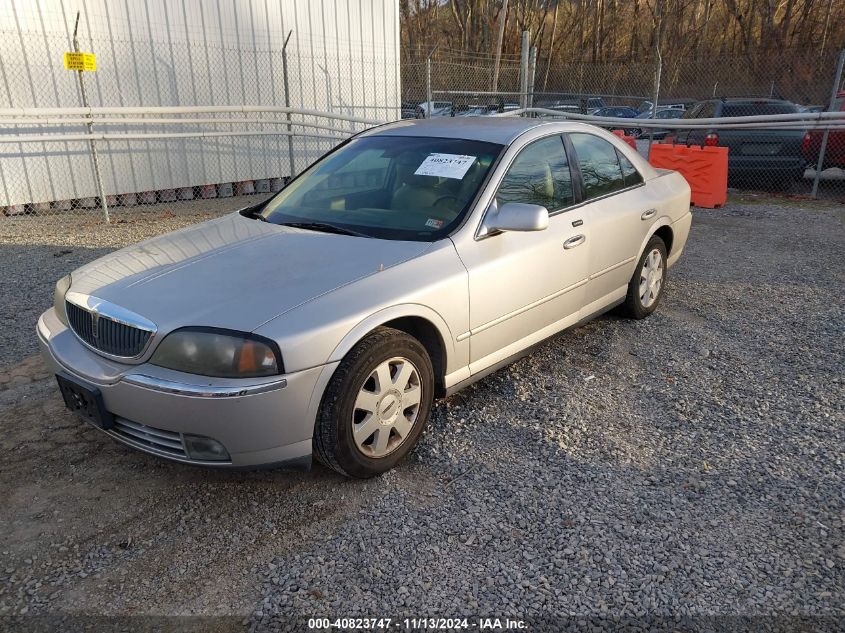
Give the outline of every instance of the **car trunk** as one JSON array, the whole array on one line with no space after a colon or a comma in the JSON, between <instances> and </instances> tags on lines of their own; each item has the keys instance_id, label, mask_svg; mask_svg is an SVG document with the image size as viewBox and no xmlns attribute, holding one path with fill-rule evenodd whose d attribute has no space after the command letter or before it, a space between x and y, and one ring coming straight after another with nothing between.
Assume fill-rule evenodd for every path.
<instances>
[{"instance_id":1,"label":"car trunk","mask_svg":"<svg viewBox=\"0 0 845 633\"><path fill-rule=\"evenodd\" d=\"M800 130L744 130L728 129L716 131L718 135L718 145L729 148L729 156L758 157L787 156L800 156L804 131Z\"/></svg>"}]
</instances>

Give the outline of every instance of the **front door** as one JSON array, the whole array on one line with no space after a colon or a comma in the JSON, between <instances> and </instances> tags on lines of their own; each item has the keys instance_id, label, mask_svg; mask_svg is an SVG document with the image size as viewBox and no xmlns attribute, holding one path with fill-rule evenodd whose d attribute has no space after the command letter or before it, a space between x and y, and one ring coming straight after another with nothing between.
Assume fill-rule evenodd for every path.
<instances>
[{"instance_id":1,"label":"front door","mask_svg":"<svg viewBox=\"0 0 845 633\"><path fill-rule=\"evenodd\" d=\"M552 135L532 142L520 151L499 185L495 199L497 205L513 202L538 204L546 207L551 213L549 228L534 232L501 232L482 237L458 247L459 254L468 271L470 308L470 373L475 373L506 358L572 324L578 320L588 276L589 225L581 209L566 210L575 203L573 180L561 135Z\"/></svg>"}]
</instances>

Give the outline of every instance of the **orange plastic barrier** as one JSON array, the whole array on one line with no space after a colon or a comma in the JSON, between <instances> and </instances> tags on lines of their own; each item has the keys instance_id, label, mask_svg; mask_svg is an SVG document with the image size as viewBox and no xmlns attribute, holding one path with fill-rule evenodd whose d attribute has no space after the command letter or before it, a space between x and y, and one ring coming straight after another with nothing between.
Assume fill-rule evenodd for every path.
<instances>
[{"instance_id":1,"label":"orange plastic barrier","mask_svg":"<svg viewBox=\"0 0 845 633\"><path fill-rule=\"evenodd\" d=\"M726 203L727 193L728 147L708 146L703 147L667 144L663 144L652 144L649 156L649 162L653 167L672 169L682 174L691 187L691 201L693 205L708 208L722 207Z\"/></svg>"},{"instance_id":2,"label":"orange plastic barrier","mask_svg":"<svg viewBox=\"0 0 845 633\"><path fill-rule=\"evenodd\" d=\"M637 148L636 141L634 137L629 135L626 135L623 130L613 130L612 133L620 137L624 141L636 150Z\"/></svg>"}]
</instances>

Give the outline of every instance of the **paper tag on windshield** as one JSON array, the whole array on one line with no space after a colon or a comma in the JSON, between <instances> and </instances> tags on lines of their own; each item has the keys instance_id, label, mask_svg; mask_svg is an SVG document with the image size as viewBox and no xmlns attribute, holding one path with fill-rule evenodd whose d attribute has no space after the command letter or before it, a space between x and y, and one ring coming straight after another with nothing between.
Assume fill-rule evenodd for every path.
<instances>
[{"instance_id":1,"label":"paper tag on windshield","mask_svg":"<svg viewBox=\"0 0 845 633\"><path fill-rule=\"evenodd\" d=\"M433 153L428 156L414 173L414 175L443 177L455 179L462 179L477 158L473 156L458 155L439 153Z\"/></svg>"}]
</instances>

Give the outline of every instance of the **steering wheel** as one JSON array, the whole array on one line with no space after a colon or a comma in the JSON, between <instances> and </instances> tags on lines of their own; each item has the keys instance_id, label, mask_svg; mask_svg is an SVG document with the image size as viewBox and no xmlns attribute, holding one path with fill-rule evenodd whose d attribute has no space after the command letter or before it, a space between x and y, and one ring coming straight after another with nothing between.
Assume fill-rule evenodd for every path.
<instances>
[{"instance_id":1,"label":"steering wheel","mask_svg":"<svg viewBox=\"0 0 845 633\"><path fill-rule=\"evenodd\" d=\"M438 198L433 202L431 206L434 207L438 206L441 202L442 201L449 199L453 200L458 203L458 199L457 196L453 195L445 195Z\"/></svg>"}]
</instances>

